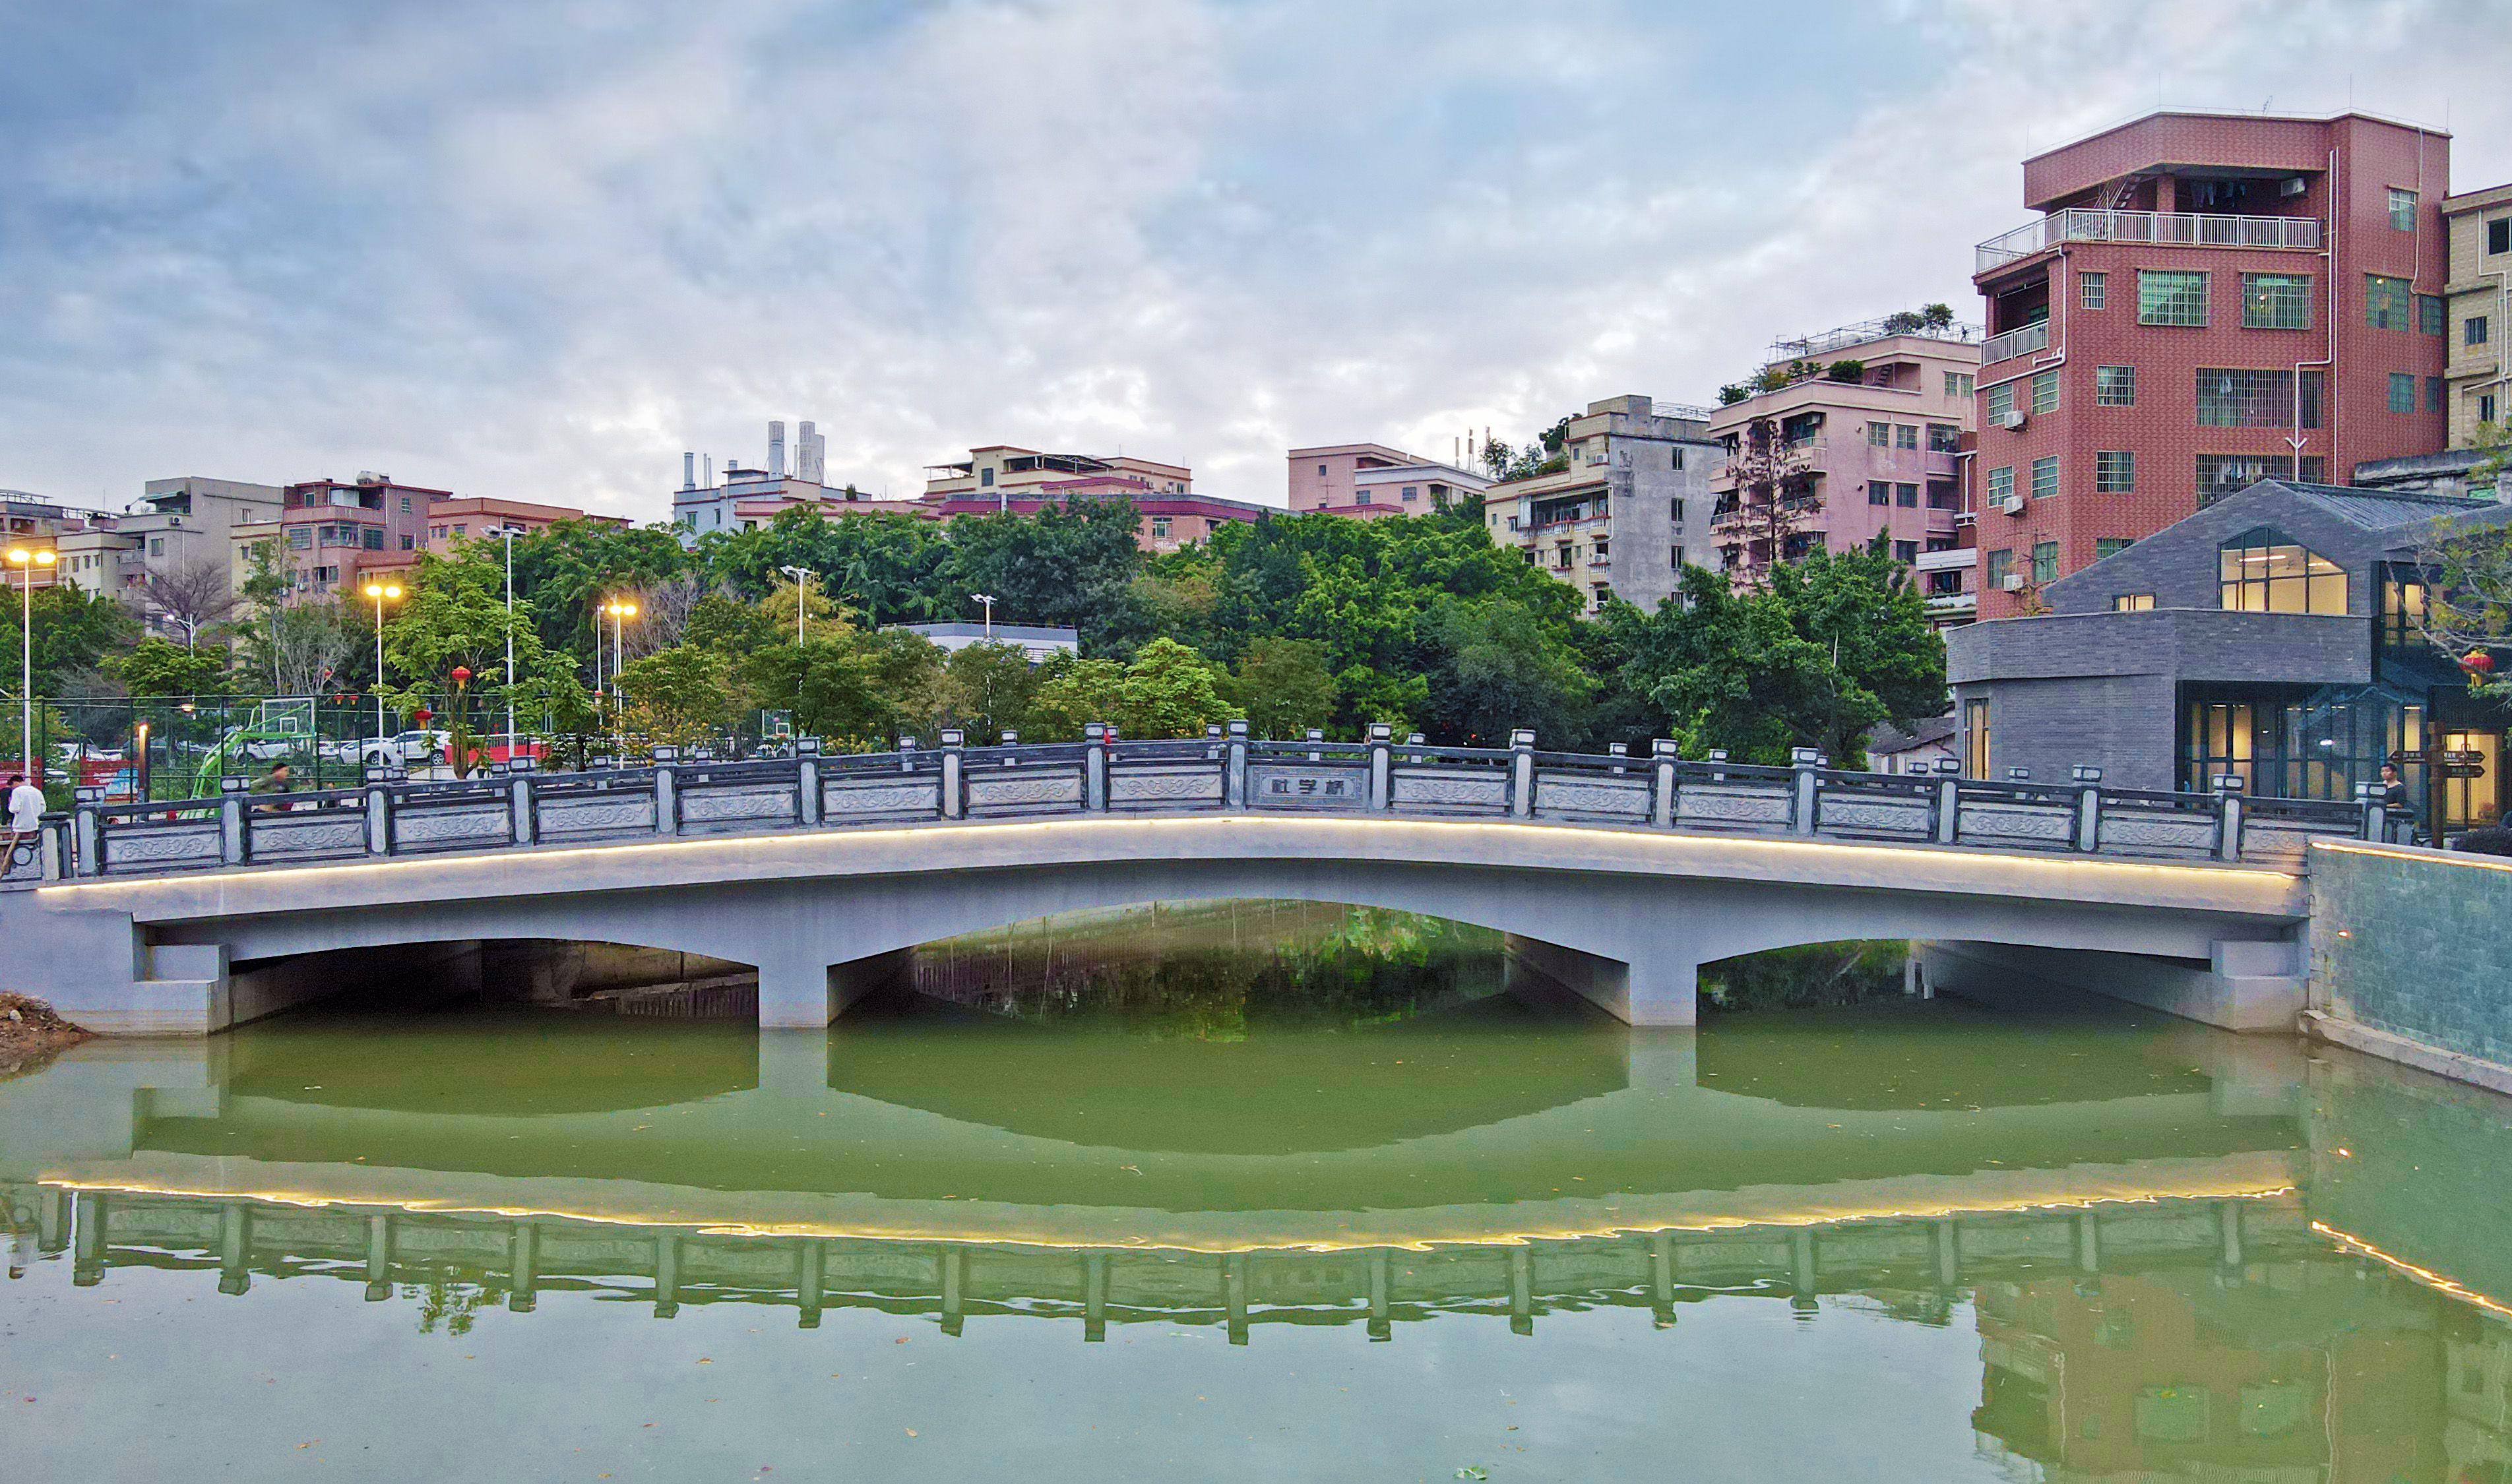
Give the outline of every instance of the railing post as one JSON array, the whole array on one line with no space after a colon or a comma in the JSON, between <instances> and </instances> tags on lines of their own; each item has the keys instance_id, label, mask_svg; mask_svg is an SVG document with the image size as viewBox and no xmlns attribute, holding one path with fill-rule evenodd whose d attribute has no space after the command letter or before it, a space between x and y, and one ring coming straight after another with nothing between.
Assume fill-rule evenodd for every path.
<instances>
[{"instance_id":1,"label":"railing post","mask_svg":"<svg viewBox=\"0 0 2512 1484\"><path fill-rule=\"evenodd\" d=\"M1109 808L1108 773L1109 769L1105 723L1086 722L1084 727L1085 764L1085 811L1102 812Z\"/></svg>"},{"instance_id":2,"label":"railing post","mask_svg":"<svg viewBox=\"0 0 2512 1484\"><path fill-rule=\"evenodd\" d=\"M942 751L940 800L942 816L947 819L960 819L963 814L963 733L958 729L945 728L940 734Z\"/></svg>"},{"instance_id":3,"label":"railing post","mask_svg":"<svg viewBox=\"0 0 2512 1484\"><path fill-rule=\"evenodd\" d=\"M1956 843L1958 839L1960 814L1960 764L1953 759L1940 759L1938 762L1937 812L1935 837L1938 843L1949 845Z\"/></svg>"},{"instance_id":4,"label":"railing post","mask_svg":"<svg viewBox=\"0 0 2512 1484\"><path fill-rule=\"evenodd\" d=\"M1534 750L1535 734L1532 730L1516 729L1511 734L1511 747L1512 754L1510 798L1510 812L1512 817L1523 819L1532 817L1534 799Z\"/></svg>"},{"instance_id":5,"label":"railing post","mask_svg":"<svg viewBox=\"0 0 2512 1484\"><path fill-rule=\"evenodd\" d=\"M42 879L49 881L60 880L69 875L72 862L69 841L69 821L67 817L56 815L42 819L39 845L39 868Z\"/></svg>"},{"instance_id":6,"label":"railing post","mask_svg":"<svg viewBox=\"0 0 2512 1484\"><path fill-rule=\"evenodd\" d=\"M370 765L365 768L367 846L370 856L386 856L392 852L392 801L388 784L390 770L387 766Z\"/></svg>"},{"instance_id":7,"label":"railing post","mask_svg":"<svg viewBox=\"0 0 2512 1484\"><path fill-rule=\"evenodd\" d=\"M653 766L653 793L655 833L660 836L677 836L680 832L680 814L676 767L671 762L658 762Z\"/></svg>"},{"instance_id":8,"label":"railing post","mask_svg":"<svg viewBox=\"0 0 2512 1484\"><path fill-rule=\"evenodd\" d=\"M2216 777L2213 781L2217 797L2218 828L2214 858L2237 862L2241 856L2243 821L2243 779L2238 775L2228 773Z\"/></svg>"},{"instance_id":9,"label":"railing post","mask_svg":"<svg viewBox=\"0 0 2512 1484\"><path fill-rule=\"evenodd\" d=\"M2090 853L2100 849L2100 801L2102 770L2100 766L2079 764L2072 769L2072 777L2078 786L2079 796L2075 839L2077 850Z\"/></svg>"},{"instance_id":10,"label":"railing post","mask_svg":"<svg viewBox=\"0 0 2512 1484\"><path fill-rule=\"evenodd\" d=\"M2381 795L2380 786L2374 783L2363 783L2356 786L2356 795L2361 812L2359 838L2369 841L2380 841L2385 839L2386 806Z\"/></svg>"},{"instance_id":11,"label":"railing post","mask_svg":"<svg viewBox=\"0 0 2512 1484\"><path fill-rule=\"evenodd\" d=\"M1386 811L1392 808L1392 724L1381 722L1368 725L1367 738L1370 765L1368 806L1373 811Z\"/></svg>"},{"instance_id":12,"label":"railing post","mask_svg":"<svg viewBox=\"0 0 2512 1484\"><path fill-rule=\"evenodd\" d=\"M1791 749L1790 761L1794 773L1794 790L1793 833L1802 836L1811 836L1816 833L1819 786L1818 771L1825 760L1814 748Z\"/></svg>"},{"instance_id":13,"label":"railing post","mask_svg":"<svg viewBox=\"0 0 2512 1484\"><path fill-rule=\"evenodd\" d=\"M915 756L919 749L919 742L912 736L902 736L899 748L900 767L901 773L914 773L916 762ZM809 739L810 751L816 754L819 750L818 739Z\"/></svg>"},{"instance_id":14,"label":"railing post","mask_svg":"<svg viewBox=\"0 0 2512 1484\"><path fill-rule=\"evenodd\" d=\"M814 827L821 822L823 799L819 778L819 739L806 737L795 740L798 773L797 813L798 824ZM913 739L901 738L902 756L912 745Z\"/></svg>"},{"instance_id":15,"label":"railing post","mask_svg":"<svg viewBox=\"0 0 2512 1484\"><path fill-rule=\"evenodd\" d=\"M1225 760L1224 794L1226 807L1241 810L1248 808L1247 776L1249 742L1249 723L1242 719L1229 721L1226 731L1227 755Z\"/></svg>"},{"instance_id":16,"label":"railing post","mask_svg":"<svg viewBox=\"0 0 2512 1484\"><path fill-rule=\"evenodd\" d=\"M519 846L538 843L534 771L530 759L519 758L511 761L507 779L510 798L512 841Z\"/></svg>"},{"instance_id":17,"label":"railing post","mask_svg":"<svg viewBox=\"0 0 2512 1484\"><path fill-rule=\"evenodd\" d=\"M221 776L218 807L221 863L229 866L247 864L250 859L250 844L248 835L247 801L244 793L246 782L244 778Z\"/></svg>"},{"instance_id":18,"label":"railing post","mask_svg":"<svg viewBox=\"0 0 2512 1484\"><path fill-rule=\"evenodd\" d=\"M89 877L101 875L100 821L98 810L93 802L82 801L76 805L74 819L75 840L75 871L78 876Z\"/></svg>"},{"instance_id":19,"label":"railing post","mask_svg":"<svg viewBox=\"0 0 2512 1484\"><path fill-rule=\"evenodd\" d=\"M1308 755L1310 762L1321 762L1323 757L1322 748L1324 737L1322 728L1313 728L1306 729L1305 739L1312 749Z\"/></svg>"},{"instance_id":20,"label":"railing post","mask_svg":"<svg viewBox=\"0 0 2512 1484\"><path fill-rule=\"evenodd\" d=\"M1660 738L1652 740L1654 783L1652 801L1652 823L1656 828L1672 829L1676 816L1676 796L1678 785L1678 744L1671 739Z\"/></svg>"}]
</instances>

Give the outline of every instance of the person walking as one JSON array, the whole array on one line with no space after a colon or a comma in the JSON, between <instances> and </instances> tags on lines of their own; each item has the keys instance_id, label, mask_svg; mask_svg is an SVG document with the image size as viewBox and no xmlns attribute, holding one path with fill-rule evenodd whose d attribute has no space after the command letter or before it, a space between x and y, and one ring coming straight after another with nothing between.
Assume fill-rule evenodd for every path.
<instances>
[{"instance_id":1,"label":"person walking","mask_svg":"<svg viewBox=\"0 0 2512 1484\"><path fill-rule=\"evenodd\" d=\"M9 864L15 866L21 848L31 849L40 828L40 820L46 805L45 794L21 773L14 773L8 778L7 809L10 842Z\"/></svg>"}]
</instances>

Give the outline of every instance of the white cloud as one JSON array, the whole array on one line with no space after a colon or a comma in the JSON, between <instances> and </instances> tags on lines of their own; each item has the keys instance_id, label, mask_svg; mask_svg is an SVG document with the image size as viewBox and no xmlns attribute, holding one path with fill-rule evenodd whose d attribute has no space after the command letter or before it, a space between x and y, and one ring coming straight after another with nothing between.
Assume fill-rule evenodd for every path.
<instances>
[{"instance_id":1,"label":"white cloud","mask_svg":"<svg viewBox=\"0 0 2512 1484\"><path fill-rule=\"evenodd\" d=\"M53 19L20 49L60 83L2 113L16 163L0 162L1 483L120 504L149 476L194 472L276 481L381 467L412 481L659 517L685 447L756 460L768 416L818 420L834 476L906 492L928 461L994 440L1127 450L1193 463L1211 493L1277 500L1286 446L1374 437L1444 456L1467 428L1516 437L1593 398L1628 391L1701 402L1777 337L1942 297L1971 316L1970 244L2021 221L2020 158L2154 104L2374 110L2453 123L2462 189L2512 176L2506 3L1905 3L1759 14L1625 3L1343 6L1139 0L835 7L750 0L699 8L606 4L245 13L129 51L129 18Z\"/></svg>"}]
</instances>

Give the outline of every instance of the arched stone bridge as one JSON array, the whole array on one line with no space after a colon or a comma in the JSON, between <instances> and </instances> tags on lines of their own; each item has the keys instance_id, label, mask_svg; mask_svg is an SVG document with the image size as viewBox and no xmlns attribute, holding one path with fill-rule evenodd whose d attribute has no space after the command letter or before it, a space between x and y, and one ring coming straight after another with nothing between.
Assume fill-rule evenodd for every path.
<instances>
[{"instance_id":1,"label":"arched stone bridge","mask_svg":"<svg viewBox=\"0 0 2512 1484\"><path fill-rule=\"evenodd\" d=\"M822 1028L919 944L1059 912L1164 900L1271 898L1397 908L1503 930L1520 963L1634 1025L1691 1025L1700 964L1770 948L1847 939L1941 940L2111 953L2200 982L2239 1024L2244 987L2267 986L2288 1021L2307 899L2297 866L2310 837L2356 835L2363 816L2353 805L2112 792L2091 777L2059 787L1834 772L1806 756L1792 768L1536 753L1395 744L1383 730L1360 745L1251 743L1240 730L1199 741L963 749L748 762L668 760L652 767L427 784L377 778L363 789L297 797L284 813L239 793L187 808L86 804L48 833L45 881L0 897L20 988L100 1031L205 1034L319 993L317 954L523 939L613 943L698 954L756 966L763 1026ZM280 959L316 967L274 976Z\"/></svg>"}]
</instances>

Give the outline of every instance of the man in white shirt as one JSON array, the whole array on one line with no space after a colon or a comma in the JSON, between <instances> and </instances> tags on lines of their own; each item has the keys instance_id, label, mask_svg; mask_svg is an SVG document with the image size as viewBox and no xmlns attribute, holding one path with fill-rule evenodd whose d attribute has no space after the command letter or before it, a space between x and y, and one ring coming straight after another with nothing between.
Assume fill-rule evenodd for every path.
<instances>
[{"instance_id":1,"label":"man in white shirt","mask_svg":"<svg viewBox=\"0 0 2512 1484\"><path fill-rule=\"evenodd\" d=\"M20 774L12 774L8 780L7 810L12 860L20 846L30 846L37 835L46 803L45 794Z\"/></svg>"}]
</instances>

